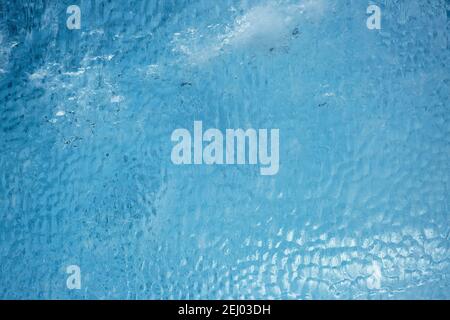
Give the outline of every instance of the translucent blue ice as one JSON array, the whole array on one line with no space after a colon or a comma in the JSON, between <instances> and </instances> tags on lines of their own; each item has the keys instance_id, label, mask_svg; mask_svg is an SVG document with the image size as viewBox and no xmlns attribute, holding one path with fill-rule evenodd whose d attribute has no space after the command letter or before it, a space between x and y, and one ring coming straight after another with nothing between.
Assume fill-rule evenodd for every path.
<instances>
[{"instance_id":1,"label":"translucent blue ice","mask_svg":"<svg viewBox=\"0 0 450 320\"><path fill-rule=\"evenodd\" d=\"M203 299L241 298L290 299L347 299L450 298L450 109L449 1L440 0L316 1L160 0L103 1L99 0L0 0L0 298ZM172 130L191 127L196 119L213 128L280 128L280 170L276 176L261 176L256 166L175 166L170 160ZM382 11L381 31L366 28L368 4L378 4ZM68 30L66 7L74 4L81 8L81 30ZM81 289L69 290L66 285L68 265L81 267Z\"/></svg>"}]
</instances>

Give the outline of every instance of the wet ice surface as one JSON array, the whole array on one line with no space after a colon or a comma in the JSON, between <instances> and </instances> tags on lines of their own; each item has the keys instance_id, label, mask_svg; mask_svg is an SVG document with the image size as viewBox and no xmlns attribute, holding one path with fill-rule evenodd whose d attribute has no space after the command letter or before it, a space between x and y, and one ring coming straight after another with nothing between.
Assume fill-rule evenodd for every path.
<instances>
[{"instance_id":1,"label":"wet ice surface","mask_svg":"<svg viewBox=\"0 0 450 320\"><path fill-rule=\"evenodd\" d=\"M0 110L0 298L158 298L181 299L214 298L449 298L449 211L450 145L448 17L450 9L446 1L379 1L383 13L382 31L366 29L366 2L298 1L130 1L126 6L120 1L81 1L82 30L68 30L65 24L68 1L0 1ZM194 120L201 120L207 128L280 128L280 172L274 177L261 176L256 166L174 166L170 161L170 133L177 128L191 128ZM82 276L82 290L66 289L66 266L80 265Z\"/></svg>"}]
</instances>

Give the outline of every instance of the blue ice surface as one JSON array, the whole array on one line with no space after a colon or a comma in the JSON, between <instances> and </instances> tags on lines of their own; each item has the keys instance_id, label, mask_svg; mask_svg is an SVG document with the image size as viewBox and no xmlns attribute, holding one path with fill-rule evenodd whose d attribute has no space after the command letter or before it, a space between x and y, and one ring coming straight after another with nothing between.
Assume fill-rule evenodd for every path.
<instances>
[{"instance_id":1,"label":"blue ice surface","mask_svg":"<svg viewBox=\"0 0 450 320\"><path fill-rule=\"evenodd\" d=\"M449 0L314 1L162 0L143 1L39 0L0 0L0 298L63 299L407 299L450 299L450 244L449 235L450 129ZM192 127L194 120L202 121L206 128L280 128L280 172L274 176L260 176L258 166L175 166L170 159L172 130ZM368 4L377 4L382 10L382 30L369 30L366 26ZM81 30L66 29L67 7L73 3L81 7ZM66 267L77 264L81 270L81 290L68 290Z\"/></svg>"}]
</instances>

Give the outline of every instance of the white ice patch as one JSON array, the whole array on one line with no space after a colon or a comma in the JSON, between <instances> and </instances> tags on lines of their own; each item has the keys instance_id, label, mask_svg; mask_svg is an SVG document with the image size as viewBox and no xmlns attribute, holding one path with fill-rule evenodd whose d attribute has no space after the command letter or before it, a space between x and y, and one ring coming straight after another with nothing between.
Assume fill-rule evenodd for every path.
<instances>
[{"instance_id":1,"label":"white ice patch","mask_svg":"<svg viewBox=\"0 0 450 320\"><path fill-rule=\"evenodd\" d=\"M83 68L79 68L78 71L72 72L64 72L63 75L68 75L66 76L74 77L79 76L85 73L85 69Z\"/></svg>"},{"instance_id":2,"label":"white ice patch","mask_svg":"<svg viewBox=\"0 0 450 320\"><path fill-rule=\"evenodd\" d=\"M267 46L276 45L282 38L288 34L295 20L295 16L294 15L299 13L298 8L286 8L270 4L259 6L253 8L243 16L236 19L232 29L224 38L223 43L235 46Z\"/></svg>"},{"instance_id":3,"label":"white ice patch","mask_svg":"<svg viewBox=\"0 0 450 320\"><path fill-rule=\"evenodd\" d=\"M47 74L46 70L40 69L29 75L29 79L32 80L40 80L46 77L47 75Z\"/></svg>"},{"instance_id":4,"label":"white ice patch","mask_svg":"<svg viewBox=\"0 0 450 320\"><path fill-rule=\"evenodd\" d=\"M123 101L124 99L124 97L119 95L114 95L116 96L112 96L110 100L111 103L119 103Z\"/></svg>"},{"instance_id":5,"label":"white ice patch","mask_svg":"<svg viewBox=\"0 0 450 320\"><path fill-rule=\"evenodd\" d=\"M111 61L114 57L113 53L108 55L104 55L92 57L88 57L87 59L91 61L95 61L99 60L104 61Z\"/></svg>"},{"instance_id":6,"label":"white ice patch","mask_svg":"<svg viewBox=\"0 0 450 320\"><path fill-rule=\"evenodd\" d=\"M158 64L153 64L149 65L146 71L146 74L150 76L154 76L159 74L159 69L160 69Z\"/></svg>"},{"instance_id":7,"label":"white ice patch","mask_svg":"<svg viewBox=\"0 0 450 320\"><path fill-rule=\"evenodd\" d=\"M313 19L320 18L323 14L325 10L325 5L323 0L304 0L299 3L293 4L286 4L286 2L276 1L269 1L262 5L254 6L241 15L235 18L233 22L228 25L224 26L211 25L209 29L216 30L222 30L215 34L204 34L197 29L193 28L189 28L183 32L178 32L174 34L173 42L175 51L187 56L192 63L199 63L204 62L219 55L226 50L232 50L247 49L256 50L282 46L287 44L294 29L298 27L301 31L302 24L307 19Z\"/></svg>"},{"instance_id":8,"label":"white ice patch","mask_svg":"<svg viewBox=\"0 0 450 320\"><path fill-rule=\"evenodd\" d=\"M366 279L367 287L370 289L380 289L381 287L381 282L382 276L381 269L380 265L376 262L373 262L372 265L367 268L367 272L371 275Z\"/></svg>"}]
</instances>

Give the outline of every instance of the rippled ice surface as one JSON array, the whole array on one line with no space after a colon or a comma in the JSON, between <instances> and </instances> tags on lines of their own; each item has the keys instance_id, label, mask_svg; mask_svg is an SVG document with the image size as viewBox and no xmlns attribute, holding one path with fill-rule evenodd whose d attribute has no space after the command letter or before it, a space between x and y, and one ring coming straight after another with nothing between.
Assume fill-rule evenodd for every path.
<instances>
[{"instance_id":1,"label":"rippled ice surface","mask_svg":"<svg viewBox=\"0 0 450 320\"><path fill-rule=\"evenodd\" d=\"M371 1L382 8L382 30L367 30L367 1L300 1L175 0L133 1L50 1L0 0L0 298L167 298L172 299L223 298L292 298L299 299L370 298L450 298L449 224L450 132L449 2L441 0L415 1ZM172 130L192 127L194 120L201 120L206 128L280 128L280 170L277 176L261 176L257 166L174 166L170 160ZM66 266L74 264L81 267L82 290L67 290ZM81 30L66 29L66 8L73 3L81 6Z\"/></svg>"}]
</instances>

